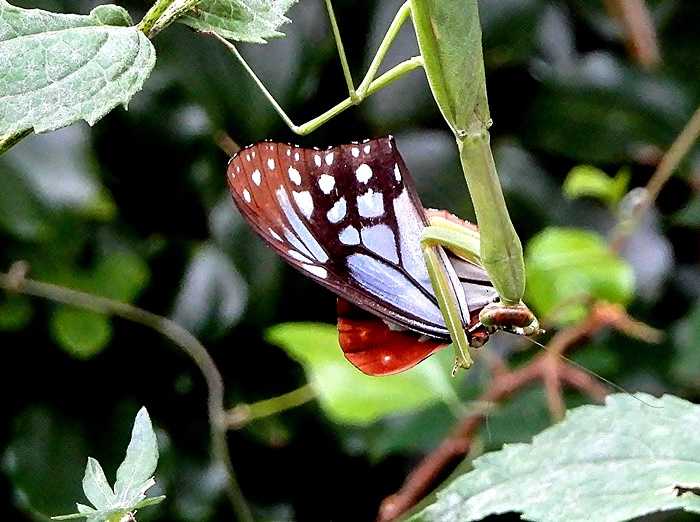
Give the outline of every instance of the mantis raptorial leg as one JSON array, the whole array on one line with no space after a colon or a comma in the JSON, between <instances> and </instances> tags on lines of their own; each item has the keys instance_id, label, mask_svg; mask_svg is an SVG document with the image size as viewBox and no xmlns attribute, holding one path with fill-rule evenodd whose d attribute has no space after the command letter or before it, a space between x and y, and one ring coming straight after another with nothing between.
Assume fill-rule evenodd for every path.
<instances>
[{"instance_id":1,"label":"mantis raptorial leg","mask_svg":"<svg viewBox=\"0 0 700 522\"><path fill-rule=\"evenodd\" d=\"M455 367L468 368L472 362L468 349L470 345L469 338L463 327L458 298L455 294L455 285L451 283L442 267L436 247L443 247L465 260L482 267L480 255L481 249L480 235L477 229L457 223L439 216L430 216L430 225L423 229L420 242L433 288L456 352ZM479 317L483 324L494 329L502 329L521 335L532 335L540 332L539 323L530 310L523 304L505 306L499 303L493 303L483 309Z\"/></svg>"},{"instance_id":2,"label":"mantis raptorial leg","mask_svg":"<svg viewBox=\"0 0 700 522\"><path fill-rule=\"evenodd\" d=\"M460 257L479 265L480 240L478 231L472 230L441 217L432 216L428 227L424 228L420 240L426 265L439 306L455 348L455 362L454 371L458 368L469 368L472 364L472 360L469 354L470 341L462 323L463 312L460 308L458 299L455 293L455 285L450 280L442 265L439 255L438 248L445 247Z\"/></svg>"},{"instance_id":3,"label":"mantis raptorial leg","mask_svg":"<svg viewBox=\"0 0 700 522\"><path fill-rule=\"evenodd\" d=\"M303 135L309 134L333 118L354 105L358 104L366 98L381 89L389 85L399 78L416 69L423 66L423 61L421 56L412 57L398 64L378 77L375 76L385 56L406 20L410 17L410 5L408 1L401 6L389 27L359 87L355 89L333 9L330 0L324 0L328 11L332 30L338 51L344 76L348 87L349 97L318 116L301 125L296 125L258 77L242 56L234 44L214 33L211 35L220 40L236 57L278 114L289 128L296 134Z\"/></svg>"}]
</instances>

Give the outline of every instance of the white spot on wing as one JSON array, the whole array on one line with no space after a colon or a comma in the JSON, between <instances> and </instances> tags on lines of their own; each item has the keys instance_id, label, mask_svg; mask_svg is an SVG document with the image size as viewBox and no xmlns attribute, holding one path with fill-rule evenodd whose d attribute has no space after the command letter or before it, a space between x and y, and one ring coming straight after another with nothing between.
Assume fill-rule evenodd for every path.
<instances>
[{"instance_id":1,"label":"white spot on wing","mask_svg":"<svg viewBox=\"0 0 700 522\"><path fill-rule=\"evenodd\" d=\"M342 197L337 201L336 201L332 208L327 212L327 216L328 220L332 223L337 223L341 221L345 217L346 213L346 201L344 197Z\"/></svg>"},{"instance_id":2,"label":"white spot on wing","mask_svg":"<svg viewBox=\"0 0 700 522\"><path fill-rule=\"evenodd\" d=\"M316 166L319 167L321 166L321 159L320 155L316 154L314 156L314 161Z\"/></svg>"},{"instance_id":3,"label":"white spot on wing","mask_svg":"<svg viewBox=\"0 0 700 522\"><path fill-rule=\"evenodd\" d=\"M314 210L313 200L311 194L307 191L298 192L294 191L293 194L294 199L297 205L300 209L303 215L304 215L309 219Z\"/></svg>"},{"instance_id":4,"label":"white spot on wing","mask_svg":"<svg viewBox=\"0 0 700 522\"><path fill-rule=\"evenodd\" d=\"M360 237L358 231L353 226L349 226L343 229L339 235L340 242L346 245L358 245L360 242Z\"/></svg>"},{"instance_id":5,"label":"white spot on wing","mask_svg":"<svg viewBox=\"0 0 700 522\"><path fill-rule=\"evenodd\" d=\"M249 161L251 160L251 157L249 153L247 153L246 156L246 160Z\"/></svg>"},{"instance_id":6,"label":"white spot on wing","mask_svg":"<svg viewBox=\"0 0 700 522\"><path fill-rule=\"evenodd\" d=\"M301 185L301 177L299 171L293 167L289 167L288 170L289 179L297 185Z\"/></svg>"},{"instance_id":7,"label":"white spot on wing","mask_svg":"<svg viewBox=\"0 0 700 522\"><path fill-rule=\"evenodd\" d=\"M334 160L334 154L333 152L329 152L325 157L325 161L328 166L332 165L332 164Z\"/></svg>"},{"instance_id":8,"label":"white spot on wing","mask_svg":"<svg viewBox=\"0 0 700 522\"><path fill-rule=\"evenodd\" d=\"M352 147L351 152L352 156L356 158L359 157L360 151L358 147Z\"/></svg>"},{"instance_id":9,"label":"white spot on wing","mask_svg":"<svg viewBox=\"0 0 700 522\"><path fill-rule=\"evenodd\" d=\"M322 191L326 194L330 194L335 185L335 179L332 175L324 174L320 176L318 183Z\"/></svg>"},{"instance_id":10,"label":"white spot on wing","mask_svg":"<svg viewBox=\"0 0 700 522\"><path fill-rule=\"evenodd\" d=\"M292 249L288 249L288 254L293 258L303 263L309 263L312 261L306 257L295 250Z\"/></svg>"},{"instance_id":11,"label":"white spot on wing","mask_svg":"<svg viewBox=\"0 0 700 522\"><path fill-rule=\"evenodd\" d=\"M390 227L385 224L380 224L361 229L361 233L362 243L370 250L383 258L392 262L398 264L399 260L396 248L395 237L393 232Z\"/></svg>"},{"instance_id":12,"label":"white spot on wing","mask_svg":"<svg viewBox=\"0 0 700 522\"><path fill-rule=\"evenodd\" d=\"M291 149L288 148L286 151L286 154L288 157L291 156Z\"/></svg>"},{"instance_id":13,"label":"white spot on wing","mask_svg":"<svg viewBox=\"0 0 700 522\"><path fill-rule=\"evenodd\" d=\"M356 170L356 177L359 182L363 183L367 183L372 176L372 169L366 163L362 163Z\"/></svg>"},{"instance_id":14,"label":"white spot on wing","mask_svg":"<svg viewBox=\"0 0 700 522\"><path fill-rule=\"evenodd\" d=\"M370 188L366 193L357 198L358 208L359 214L363 217L369 218L382 216L384 212L383 199L381 191L376 193Z\"/></svg>"},{"instance_id":15,"label":"white spot on wing","mask_svg":"<svg viewBox=\"0 0 700 522\"><path fill-rule=\"evenodd\" d=\"M398 164L395 164L394 171L395 178L397 182L401 181L402 177L399 169Z\"/></svg>"},{"instance_id":16,"label":"white spot on wing","mask_svg":"<svg viewBox=\"0 0 700 522\"><path fill-rule=\"evenodd\" d=\"M295 161L299 161L300 157L300 156L299 152L295 152L294 157Z\"/></svg>"},{"instance_id":17,"label":"white spot on wing","mask_svg":"<svg viewBox=\"0 0 700 522\"><path fill-rule=\"evenodd\" d=\"M366 144L363 149L365 154L369 154L371 149L371 148L370 144Z\"/></svg>"},{"instance_id":18,"label":"white spot on wing","mask_svg":"<svg viewBox=\"0 0 700 522\"><path fill-rule=\"evenodd\" d=\"M268 168L273 171L275 167L275 163L273 158L269 158L267 161Z\"/></svg>"},{"instance_id":19,"label":"white spot on wing","mask_svg":"<svg viewBox=\"0 0 700 522\"><path fill-rule=\"evenodd\" d=\"M322 267L313 265L303 264L305 265L302 265L304 269L320 278L324 278L324 279L328 277L328 273L326 269Z\"/></svg>"},{"instance_id":20,"label":"white spot on wing","mask_svg":"<svg viewBox=\"0 0 700 522\"><path fill-rule=\"evenodd\" d=\"M277 234L272 228L268 227L268 230L271 236L275 239L281 242L283 241L282 237Z\"/></svg>"},{"instance_id":21,"label":"white spot on wing","mask_svg":"<svg viewBox=\"0 0 700 522\"><path fill-rule=\"evenodd\" d=\"M257 169L255 169L251 175L251 177L254 183L258 186L260 186L261 182L261 172Z\"/></svg>"},{"instance_id":22,"label":"white spot on wing","mask_svg":"<svg viewBox=\"0 0 700 522\"><path fill-rule=\"evenodd\" d=\"M252 202L251 201L251 197L250 192L246 189L243 190L243 194L244 200L248 203Z\"/></svg>"},{"instance_id":23,"label":"white spot on wing","mask_svg":"<svg viewBox=\"0 0 700 522\"><path fill-rule=\"evenodd\" d=\"M294 233L284 229L285 238L301 252L309 252L309 257L323 263L328 260L328 255L308 228L301 220L288 197L288 193L280 186L275 192L279 206L293 229Z\"/></svg>"}]
</instances>

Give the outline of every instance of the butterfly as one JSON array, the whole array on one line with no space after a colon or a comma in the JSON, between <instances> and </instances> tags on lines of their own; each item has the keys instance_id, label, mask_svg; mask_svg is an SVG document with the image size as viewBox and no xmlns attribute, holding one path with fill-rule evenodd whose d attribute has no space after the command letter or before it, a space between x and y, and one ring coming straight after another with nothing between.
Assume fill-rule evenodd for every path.
<instances>
[{"instance_id":1,"label":"butterfly","mask_svg":"<svg viewBox=\"0 0 700 522\"><path fill-rule=\"evenodd\" d=\"M408 369L450 343L450 337L429 277L420 242L421 231L429 224L429 215L439 211L427 211L423 208L410 175L392 136L318 150L273 142L262 142L241 149L228 163L227 179L234 202L252 229L288 263L338 295L337 303L339 343L347 359L361 371L370 375L388 375ZM482 346L488 339L490 330L479 322L479 311L499 298L485 270L438 247L440 263L448 275L457 297L462 323L472 347ZM443 211L442 215L469 226Z\"/></svg>"}]
</instances>

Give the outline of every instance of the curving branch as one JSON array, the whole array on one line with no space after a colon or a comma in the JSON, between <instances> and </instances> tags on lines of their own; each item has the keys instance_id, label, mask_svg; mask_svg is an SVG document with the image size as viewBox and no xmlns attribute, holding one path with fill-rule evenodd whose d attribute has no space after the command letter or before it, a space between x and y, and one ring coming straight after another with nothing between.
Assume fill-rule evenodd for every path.
<instances>
[{"instance_id":1,"label":"curving branch","mask_svg":"<svg viewBox=\"0 0 700 522\"><path fill-rule=\"evenodd\" d=\"M643 215L654 203L659 194L689 152L700 136L700 107L698 107L686 125L662 158L644 190L644 197L635 207L628 218L620 221L612 232L610 247L613 251L619 251L627 238L634 230L639 223Z\"/></svg>"},{"instance_id":2,"label":"curving branch","mask_svg":"<svg viewBox=\"0 0 700 522\"><path fill-rule=\"evenodd\" d=\"M211 434L211 450L213 461L222 466L228 478L226 492L239 520L246 522L253 520L252 513L242 493L233 468L226 438L227 427L224 403L224 386L222 377L214 361L204 346L188 331L170 319L147 311L133 305L48 283L27 279L28 265L23 262L16 262L7 273L0 273L0 288L16 293L32 296L107 315L117 316L153 329L171 341L190 357L200 370L206 382L208 390L208 409Z\"/></svg>"}]
</instances>

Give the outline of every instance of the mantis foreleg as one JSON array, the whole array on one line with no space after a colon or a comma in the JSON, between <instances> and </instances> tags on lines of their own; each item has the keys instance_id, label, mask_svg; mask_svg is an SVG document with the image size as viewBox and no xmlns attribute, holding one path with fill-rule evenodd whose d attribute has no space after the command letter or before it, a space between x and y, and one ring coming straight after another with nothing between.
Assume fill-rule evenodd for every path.
<instances>
[{"instance_id":1,"label":"mantis foreleg","mask_svg":"<svg viewBox=\"0 0 700 522\"><path fill-rule=\"evenodd\" d=\"M449 280L449 276L443 268L440 258L440 246L433 244L422 245L424 257L433 288L448 331L455 347L455 364L453 370L453 375L458 368L470 368L473 362L469 354L469 340L462 323L462 312L455 291L454 283Z\"/></svg>"},{"instance_id":2,"label":"mantis foreleg","mask_svg":"<svg viewBox=\"0 0 700 522\"><path fill-rule=\"evenodd\" d=\"M446 325L456 349L455 369L459 367L469 367L471 360L468 354L469 340L462 323L459 301L454 289L440 263L438 247L446 248L456 255L478 266L482 266L480 253L481 249L479 230L433 214L430 218L430 225L424 228L421 237L421 243L427 268L440 309L445 319ZM479 315L481 323L495 330L499 329L522 335L533 335L541 332L537 320L530 310L521 302L514 305L505 305L495 301L483 309Z\"/></svg>"}]
</instances>

